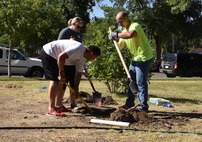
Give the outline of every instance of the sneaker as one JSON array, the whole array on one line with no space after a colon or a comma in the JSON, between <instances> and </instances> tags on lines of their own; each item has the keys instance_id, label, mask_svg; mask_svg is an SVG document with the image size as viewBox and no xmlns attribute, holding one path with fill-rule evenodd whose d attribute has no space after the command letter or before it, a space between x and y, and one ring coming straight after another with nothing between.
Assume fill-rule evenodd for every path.
<instances>
[{"instance_id":1,"label":"sneaker","mask_svg":"<svg viewBox=\"0 0 202 142\"><path fill-rule=\"evenodd\" d=\"M63 113L57 110L49 110L47 114L45 115L50 116L55 116L63 117L67 116Z\"/></svg>"},{"instance_id":2,"label":"sneaker","mask_svg":"<svg viewBox=\"0 0 202 142\"><path fill-rule=\"evenodd\" d=\"M71 102L71 106L70 104L71 109L73 109L77 107L77 103L76 99L72 99Z\"/></svg>"},{"instance_id":3,"label":"sneaker","mask_svg":"<svg viewBox=\"0 0 202 142\"><path fill-rule=\"evenodd\" d=\"M70 108L71 106L71 109L77 109L79 107L75 104L71 104Z\"/></svg>"},{"instance_id":4,"label":"sneaker","mask_svg":"<svg viewBox=\"0 0 202 142\"><path fill-rule=\"evenodd\" d=\"M71 110L67 108L63 105L62 106L55 108L60 112L73 112Z\"/></svg>"}]
</instances>

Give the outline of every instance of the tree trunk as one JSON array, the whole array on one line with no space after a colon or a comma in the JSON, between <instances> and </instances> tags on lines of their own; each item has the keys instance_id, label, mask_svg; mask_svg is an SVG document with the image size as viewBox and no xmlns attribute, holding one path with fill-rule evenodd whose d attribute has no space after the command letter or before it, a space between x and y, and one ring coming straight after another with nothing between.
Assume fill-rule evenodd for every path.
<instances>
[{"instance_id":1,"label":"tree trunk","mask_svg":"<svg viewBox=\"0 0 202 142\"><path fill-rule=\"evenodd\" d=\"M12 52L11 44L9 44L9 48L8 57L8 77L11 77L11 50Z\"/></svg>"},{"instance_id":2,"label":"tree trunk","mask_svg":"<svg viewBox=\"0 0 202 142\"><path fill-rule=\"evenodd\" d=\"M156 48L156 57L157 59L161 59L161 51L160 40L158 35L155 35L154 38L155 38Z\"/></svg>"}]
</instances>

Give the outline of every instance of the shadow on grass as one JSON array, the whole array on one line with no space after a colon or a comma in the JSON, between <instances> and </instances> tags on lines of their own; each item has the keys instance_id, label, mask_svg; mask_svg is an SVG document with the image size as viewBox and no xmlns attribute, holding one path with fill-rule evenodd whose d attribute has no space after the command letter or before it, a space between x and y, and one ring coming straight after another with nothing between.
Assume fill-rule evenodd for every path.
<instances>
[{"instance_id":1,"label":"shadow on grass","mask_svg":"<svg viewBox=\"0 0 202 142\"><path fill-rule=\"evenodd\" d=\"M9 77L4 75L0 75L0 81L47 81L47 80L43 78L31 77L17 76L13 76Z\"/></svg>"},{"instance_id":2,"label":"shadow on grass","mask_svg":"<svg viewBox=\"0 0 202 142\"><path fill-rule=\"evenodd\" d=\"M166 99L173 102L178 103L182 103L183 104L187 103L196 104L201 104L202 102L202 101L198 100L189 99L185 98L180 98L167 97L163 99ZM159 98L159 96L151 95L148 96L150 97L154 97Z\"/></svg>"},{"instance_id":3,"label":"shadow on grass","mask_svg":"<svg viewBox=\"0 0 202 142\"><path fill-rule=\"evenodd\" d=\"M152 112L155 117L159 117L163 119L179 118L181 117L187 119L191 119L195 118L198 119L202 119L202 115L201 113L197 113L193 112L194 113L190 112L189 113L181 112L172 112L158 111L150 111L151 114Z\"/></svg>"}]
</instances>

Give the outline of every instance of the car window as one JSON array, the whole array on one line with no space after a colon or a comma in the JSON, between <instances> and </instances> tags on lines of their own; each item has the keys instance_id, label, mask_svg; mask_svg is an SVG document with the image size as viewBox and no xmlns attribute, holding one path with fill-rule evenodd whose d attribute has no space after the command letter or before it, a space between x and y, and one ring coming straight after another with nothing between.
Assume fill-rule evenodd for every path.
<instances>
[{"instance_id":1,"label":"car window","mask_svg":"<svg viewBox=\"0 0 202 142\"><path fill-rule=\"evenodd\" d=\"M14 50L11 52L11 59L16 60L25 60L25 57L23 56L18 52ZM9 51L6 52L6 56L8 59L8 53Z\"/></svg>"},{"instance_id":2,"label":"car window","mask_svg":"<svg viewBox=\"0 0 202 142\"><path fill-rule=\"evenodd\" d=\"M174 53L167 53L163 55L162 58L163 61L171 61L169 62L173 61L176 61L177 59L176 54Z\"/></svg>"},{"instance_id":3,"label":"car window","mask_svg":"<svg viewBox=\"0 0 202 142\"><path fill-rule=\"evenodd\" d=\"M0 49L0 58L3 58L3 51L4 50Z\"/></svg>"}]
</instances>

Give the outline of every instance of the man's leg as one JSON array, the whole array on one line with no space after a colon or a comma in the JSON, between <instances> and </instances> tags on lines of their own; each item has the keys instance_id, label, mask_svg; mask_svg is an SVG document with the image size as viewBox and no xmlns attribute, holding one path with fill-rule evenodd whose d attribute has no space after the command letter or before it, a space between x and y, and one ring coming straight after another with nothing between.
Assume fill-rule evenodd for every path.
<instances>
[{"instance_id":1,"label":"man's leg","mask_svg":"<svg viewBox=\"0 0 202 142\"><path fill-rule=\"evenodd\" d=\"M45 115L52 116L66 116L65 114L61 113L62 112L58 110L55 105L57 95L58 91L58 87L59 83L58 81L50 81L48 91L49 100L49 104L48 113Z\"/></svg>"},{"instance_id":2,"label":"man's leg","mask_svg":"<svg viewBox=\"0 0 202 142\"><path fill-rule=\"evenodd\" d=\"M147 81L149 68L150 62L151 61L147 61L145 62L138 62L137 66L136 67L136 78L138 89L139 90L137 94L139 104L138 105L138 109L143 110L149 111L148 110L149 107L147 102L148 98L148 85Z\"/></svg>"},{"instance_id":3,"label":"man's leg","mask_svg":"<svg viewBox=\"0 0 202 142\"><path fill-rule=\"evenodd\" d=\"M56 94L57 92L56 99L56 104L54 104L58 107L62 106L62 102L64 94L64 92L63 85L65 84L63 84L59 82L58 82L57 86L57 90Z\"/></svg>"}]
</instances>

